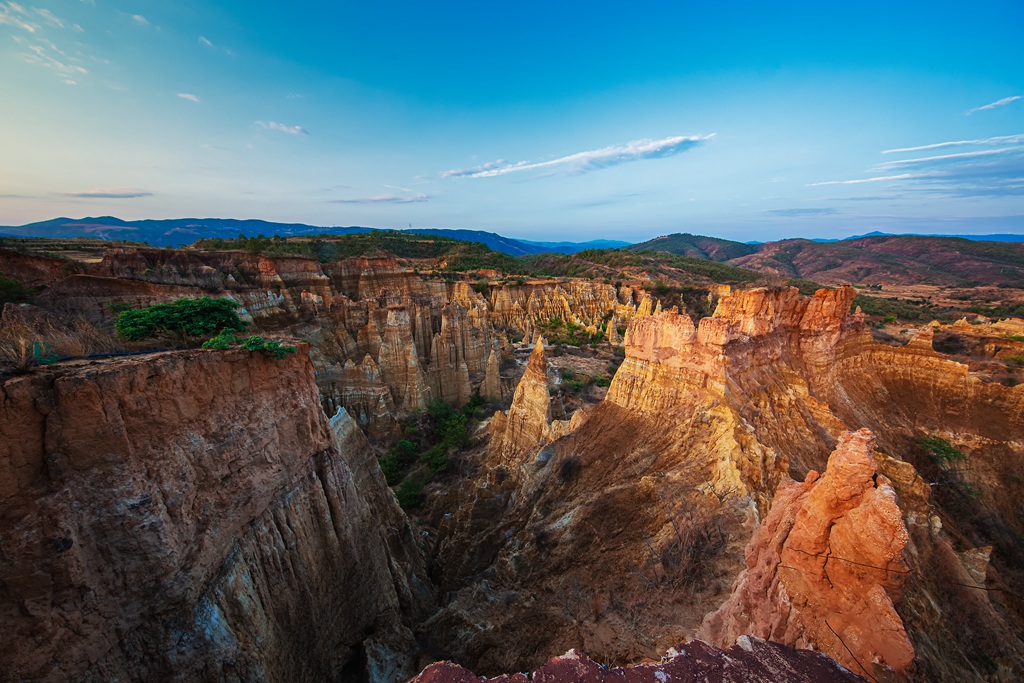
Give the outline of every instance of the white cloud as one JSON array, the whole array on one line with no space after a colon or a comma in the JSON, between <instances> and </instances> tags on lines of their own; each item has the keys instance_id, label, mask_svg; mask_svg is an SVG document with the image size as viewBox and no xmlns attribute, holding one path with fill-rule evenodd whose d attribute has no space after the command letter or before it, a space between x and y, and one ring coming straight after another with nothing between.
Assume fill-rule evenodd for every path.
<instances>
[{"instance_id":1,"label":"white cloud","mask_svg":"<svg viewBox=\"0 0 1024 683\"><path fill-rule=\"evenodd\" d=\"M30 51L20 54L25 62L53 70L65 83L72 84L76 76L87 74L88 70L76 63L77 59L68 55L49 40L39 39L39 43L32 43L26 40L18 40L19 44L23 45Z\"/></svg>"},{"instance_id":2,"label":"white cloud","mask_svg":"<svg viewBox=\"0 0 1024 683\"><path fill-rule=\"evenodd\" d=\"M509 163L503 160L494 161L469 169L456 169L442 172L440 177L447 178L459 177L472 178L494 177L516 172L555 167L564 167L569 174L581 174L643 159L665 158L689 150L712 138L714 134L703 136L676 136L655 140L645 139L633 141L622 145L611 146L595 150L580 152L547 161Z\"/></svg>"},{"instance_id":3,"label":"white cloud","mask_svg":"<svg viewBox=\"0 0 1024 683\"><path fill-rule=\"evenodd\" d=\"M948 147L974 145L1018 143L1024 143L1024 135L1018 134L1019 135L998 136L982 139L952 141L912 147L883 150L883 154L903 153L939 149Z\"/></svg>"},{"instance_id":4,"label":"white cloud","mask_svg":"<svg viewBox=\"0 0 1024 683\"><path fill-rule=\"evenodd\" d=\"M309 132L301 126L297 125L292 126L272 121L268 122L256 121L256 124L268 130L274 130L295 135L309 135Z\"/></svg>"},{"instance_id":5,"label":"white cloud","mask_svg":"<svg viewBox=\"0 0 1024 683\"><path fill-rule=\"evenodd\" d=\"M197 103L201 103L201 99L197 96L193 94L187 93L177 93L177 97Z\"/></svg>"},{"instance_id":6,"label":"white cloud","mask_svg":"<svg viewBox=\"0 0 1024 683\"><path fill-rule=\"evenodd\" d=\"M235 54L233 50L217 45L205 36L201 36L197 39L199 43L211 49L220 51L229 56L234 56Z\"/></svg>"},{"instance_id":7,"label":"white cloud","mask_svg":"<svg viewBox=\"0 0 1024 683\"><path fill-rule=\"evenodd\" d=\"M54 15L53 13L46 9L35 8L34 11L48 23L59 28L64 28L65 25L63 21Z\"/></svg>"},{"instance_id":8,"label":"white cloud","mask_svg":"<svg viewBox=\"0 0 1024 683\"><path fill-rule=\"evenodd\" d=\"M979 111L990 110L1010 104L1015 101L1022 99L1022 96L1018 95L1009 96L988 104L972 109L965 114L968 116Z\"/></svg>"},{"instance_id":9,"label":"white cloud","mask_svg":"<svg viewBox=\"0 0 1024 683\"><path fill-rule=\"evenodd\" d=\"M139 14L131 15L132 20L141 25L146 26L150 25L150 23L143 15Z\"/></svg>"},{"instance_id":10,"label":"white cloud","mask_svg":"<svg viewBox=\"0 0 1024 683\"><path fill-rule=\"evenodd\" d=\"M153 192L131 188L100 188L79 192L65 193L61 196L71 198L100 199L124 199L139 198L153 196Z\"/></svg>"},{"instance_id":11,"label":"white cloud","mask_svg":"<svg viewBox=\"0 0 1024 683\"><path fill-rule=\"evenodd\" d=\"M1010 153L1018 153L1021 148L1013 147L1008 147L994 150L982 150L942 155L912 159L900 160L887 162L878 166L879 169L884 169L915 165L928 164L943 161L971 159L971 158L992 156Z\"/></svg>"},{"instance_id":12,"label":"white cloud","mask_svg":"<svg viewBox=\"0 0 1024 683\"><path fill-rule=\"evenodd\" d=\"M834 185L851 185L874 182L892 181L906 189L946 197L1015 197L1024 195L1024 136L1016 135L974 140L957 141L891 151L902 152L936 149L963 144L969 145L1003 143L1003 147L921 157L891 161L876 166L868 172L897 174L849 180L815 183L811 186Z\"/></svg>"},{"instance_id":13,"label":"white cloud","mask_svg":"<svg viewBox=\"0 0 1024 683\"><path fill-rule=\"evenodd\" d=\"M328 203L345 204L373 204L390 203L397 204L420 203L429 201L430 196L423 194L417 194L409 196L399 196L393 195L369 197L365 198L348 199L328 200Z\"/></svg>"},{"instance_id":14,"label":"white cloud","mask_svg":"<svg viewBox=\"0 0 1024 683\"><path fill-rule=\"evenodd\" d=\"M40 27L17 15L25 15L25 11L23 7L12 2L6 4L0 4L0 24L6 24L21 29L30 33L35 33Z\"/></svg>"},{"instance_id":15,"label":"white cloud","mask_svg":"<svg viewBox=\"0 0 1024 683\"><path fill-rule=\"evenodd\" d=\"M883 176L859 179L840 181L828 181L809 184L808 187L826 186L833 185L849 185L878 182L901 180L917 177L913 174L906 173L897 175Z\"/></svg>"}]
</instances>

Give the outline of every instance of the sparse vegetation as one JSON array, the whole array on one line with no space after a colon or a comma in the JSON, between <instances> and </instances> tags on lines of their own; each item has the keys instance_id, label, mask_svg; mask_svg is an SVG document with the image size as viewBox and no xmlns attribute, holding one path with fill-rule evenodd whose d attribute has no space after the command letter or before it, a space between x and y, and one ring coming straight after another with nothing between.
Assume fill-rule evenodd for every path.
<instances>
[{"instance_id":1,"label":"sparse vegetation","mask_svg":"<svg viewBox=\"0 0 1024 683\"><path fill-rule=\"evenodd\" d=\"M7 303L27 303L38 290L27 287L17 280L9 278L0 273L0 308Z\"/></svg>"},{"instance_id":2,"label":"sparse vegetation","mask_svg":"<svg viewBox=\"0 0 1024 683\"><path fill-rule=\"evenodd\" d=\"M947 440L940 437L932 436L918 437L918 443L932 461L934 463L939 465L952 463L956 461L964 461L968 460L968 456L956 448Z\"/></svg>"},{"instance_id":3,"label":"sparse vegetation","mask_svg":"<svg viewBox=\"0 0 1024 683\"><path fill-rule=\"evenodd\" d=\"M469 425L478 417L485 400L475 393L469 402L459 410L440 398L430 402L425 412L413 417L406 423L404 431L407 438L399 441L378 462L389 486L398 486L397 495L402 506L407 509L421 505L423 501L423 488L450 468L450 452L470 446Z\"/></svg>"},{"instance_id":4,"label":"sparse vegetation","mask_svg":"<svg viewBox=\"0 0 1024 683\"><path fill-rule=\"evenodd\" d=\"M604 324L598 327L596 333L590 333L587 328L572 321L564 321L557 317L544 322L537 323L542 335L547 339L549 344L556 346L562 345L577 346L597 345L605 340Z\"/></svg>"}]
</instances>

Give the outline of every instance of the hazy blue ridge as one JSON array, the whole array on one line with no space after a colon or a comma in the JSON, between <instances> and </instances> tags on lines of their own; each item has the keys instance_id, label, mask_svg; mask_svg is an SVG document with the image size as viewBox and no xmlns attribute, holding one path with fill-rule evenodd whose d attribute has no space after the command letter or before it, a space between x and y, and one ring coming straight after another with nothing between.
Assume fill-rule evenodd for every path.
<instances>
[{"instance_id":1,"label":"hazy blue ridge","mask_svg":"<svg viewBox=\"0 0 1024 683\"><path fill-rule=\"evenodd\" d=\"M363 226L326 227L297 223L280 223L251 219L193 218L127 221L111 216L102 216L77 219L62 217L20 226L0 226L5 235L11 237L35 237L68 239L82 237L109 240L145 242L154 246L167 247L183 246L204 238L235 238L241 235L248 237L263 236L342 235L371 232L378 229ZM582 243L563 242L555 244L531 242L509 238L487 231L437 229L426 228L399 231L483 243L492 250L515 256L552 252L573 253L590 248L610 248L629 244L612 240L599 240Z\"/></svg>"}]
</instances>

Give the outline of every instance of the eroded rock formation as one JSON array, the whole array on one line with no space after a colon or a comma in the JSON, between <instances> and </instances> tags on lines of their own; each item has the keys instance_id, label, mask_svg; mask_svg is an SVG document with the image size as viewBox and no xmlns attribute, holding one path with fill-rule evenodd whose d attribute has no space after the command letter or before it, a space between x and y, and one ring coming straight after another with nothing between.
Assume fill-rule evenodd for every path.
<instances>
[{"instance_id":1,"label":"eroded rock formation","mask_svg":"<svg viewBox=\"0 0 1024 683\"><path fill-rule=\"evenodd\" d=\"M66 363L5 381L0 412L0 571L3 680L75 681L104 680L330 680L365 667L385 680L411 674L416 646L405 623L428 609L431 595L421 556L405 520L385 486L362 434L339 417L333 432L322 412L306 347L281 361L242 351L187 351L106 361Z\"/></svg>"},{"instance_id":2,"label":"eroded rock formation","mask_svg":"<svg viewBox=\"0 0 1024 683\"><path fill-rule=\"evenodd\" d=\"M843 435L822 476L812 471L802 483L787 481L777 489L771 511L754 535L746 551L746 568L735 584L731 598L705 620L697 636L722 647L746 633L795 647L821 650L848 668L878 680L909 671L915 654L893 602L900 598L908 570L902 555L909 539L891 482L877 474L872 455L874 439L867 429Z\"/></svg>"},{"instance_id":3,"label":"eroded rock formation","mask_svg":"<svg viewBox=\"0 0 1024 683\"><path fill-rule=\"evenodd\" d=\"M343 404L376 437L394 433L395 421L439 398L460 406L482 387L493 345L508 330L532 340L538 323L558 318L594 330L607 319L622 326L634 315L633 289L587 282L539 282L520 285L496 285L484 296L466 283L423 278L393 258L355 258L324 264L312 259L285 255L267 256L246 253L121 247L108 249L100 263L85 264L28 256L0 249L0 260L28 282L50 285L35 301L43 309L60 318L80 317L102 329L111 330L118 306L146 306L182 297L227 296L239 302L242 319L254 323L253 332L282 332L309 339L326 409ZM367 355L374 361L382 385L392 396L368 409L365 382L350 390L338 381L349 361L362 366Z\"/></svg>"},{"instance_id":4,"label":"eroded rock formation","mask_svg":"<svg viewBox=\"0 0 1024 683\"><path fill-rule=\"evenodd\" d=\"M858 602L846 603L836 616L859 643L850 648L906 671L915 651L914 674L930 680L981 680L1012 676L1024 644L1017 634L1024 615L1013 600L990 607L977 583L982 574L990 591L1019 579L1020 558L1007 529L1022 529L1018 501L1024 495L1013 469L1023 466L1021 388L986 382L932 350L925 335L904 348L875 344L852 305L853 289L824 290L803 298L792 287L717 291L714 315L698 321L642 303L626 334L626 358L614 378L606 399L549 444L532 438L513 480L473 482L458 499L438 509L433 551L451 601L427 624L454 646L448 653L488 674L536 667L541 652L577 647L619 664L652 656L683 636L692 636L705 615L725 603L751 533L779 501L809 496L813 484L782 484L824 470L846 431L870 428L882 453L858 475L859 497L874 503L831 514L835 539L822 527L785 551L785 563L819 582L826 568L820 557L797 561L797 548L818 554L834 547L894 570L871 590L852 569L829 560L826 570L886 605L890 645L857 633ZM805 638L832 652L837 642L812 609L800 637L781 618L765 636ZM815 605L855 597L843 592L814 594L814 582L789 577L788 595ZM963 465L939 462L921 451L924 437L947 440L964 455ZM858 517L880 535L877 549L843 530ZM958 604L973 605L965 619Z\"/></svg>"},{"instance_id":5,"label":"eroded rock formation","mask_svg":"<svg viewBox=\"0 0 1024 683\"><path fill-rule=\"evenodd\" d=\"M539 339L535 345L526 369L515 391L511 405L507 413L497 412L491 422L492 437L488 451L488 462L492 467L503 466L515 470L526 458L535 454L550 438L552 417L551 400L548 389L547 370L543 341Z\"/></svg>"}]
</instances>

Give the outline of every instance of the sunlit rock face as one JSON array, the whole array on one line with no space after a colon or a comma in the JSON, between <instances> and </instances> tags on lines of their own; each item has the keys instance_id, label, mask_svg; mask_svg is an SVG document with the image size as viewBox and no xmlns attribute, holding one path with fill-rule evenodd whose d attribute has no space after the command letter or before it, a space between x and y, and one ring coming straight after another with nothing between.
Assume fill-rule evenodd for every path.
<instances>
[{"instance_id":1,"label":"sunlit rock face","mask_svg":"<svg viewBox=\"0 0 1024 683\"><path fill-rule=\"evenodd\" d=\"M548 389L546 357L542 340L538 340L531 355L525 372L520 380L513 397L512 403L507 413L497 413L492 420L491 427L492 433L488 459L492 467L503 466L516 470L525 458L532 456L550 439L550 424L552 420L551 399Z\"/></svg>"},{"instance_id":2,"label":"sunlit rock face","mask_svg":"<svg viewBox=\"0 0 1024 683\"><path fill-rule=\"evenodd\" d=\"M877 474L872 452L875 440L867 429L843 435L823 474L811 473L803 483L786 481L777 489L770 513L756 532L746 550L746 568L734 586L731 598L705 620L698 636L722 647L744 634L752 634L790 646L821 650L848 668L874 678L887 677L887 670L904 673L913 663L914 651L893 602L899 600L908 571L902 555L909 539L892 484Z\"/></svg>"}]
</instances>

